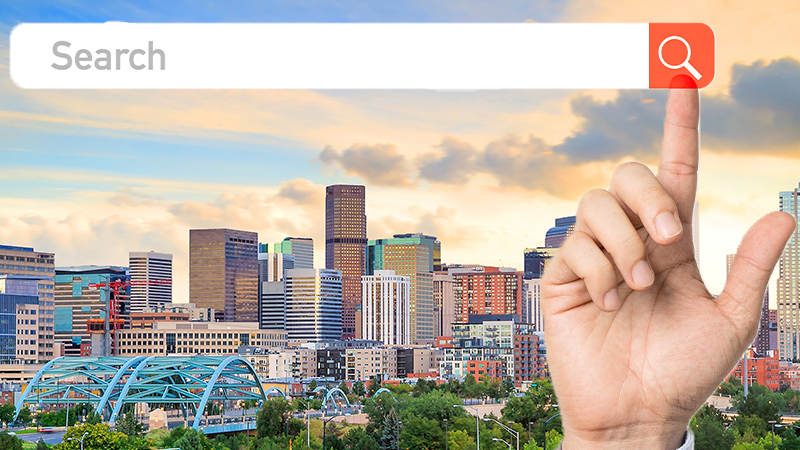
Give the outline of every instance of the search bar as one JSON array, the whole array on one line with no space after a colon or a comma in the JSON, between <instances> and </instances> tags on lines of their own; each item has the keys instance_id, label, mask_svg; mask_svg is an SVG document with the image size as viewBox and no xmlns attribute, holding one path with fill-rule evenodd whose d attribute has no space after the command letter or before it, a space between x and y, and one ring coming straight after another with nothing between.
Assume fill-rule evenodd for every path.
<instances>
[{"instance_id":1,"label":"search bar","mask_svg":"<svg viewBox=\"0 0 800 450\"><path fill-rule=\"evenodd\" d=\"M706 87L714 77L714 34L705 24L339 24L107 24L19 24L10 35L10 75L18 86L29 89L614 89L668 88L677 75L691 80L688 87Z\"/></svg>"}]
</instances>

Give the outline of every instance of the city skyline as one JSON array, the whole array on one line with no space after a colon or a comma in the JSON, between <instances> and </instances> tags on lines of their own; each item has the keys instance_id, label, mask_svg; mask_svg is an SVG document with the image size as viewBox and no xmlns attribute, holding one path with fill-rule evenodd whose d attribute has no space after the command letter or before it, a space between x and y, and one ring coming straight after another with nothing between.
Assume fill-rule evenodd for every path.
<instances>
[{"instance_id":1,"label":"city skyline","mask_svg":"<svg viewBox=\"0 0 800 450\"><path fill-rule=\"evenodd\" d=\"M522 267L522 249L540 247L554 218L573 215L582 191L605 186L618 162L635 159L653 166L659 145L666 92L654 90L554 91L30 91L17 88L8 75L8 34L17 22L122 20L127 22L228 21L461 22L465 21L536 22L707 22L714 30L718 49L715 81L702 93L700 204L701 271L713 294L721 291L725 278L723 258L733 252L754 218L776 209L777 193L795 187L800 169L797 103L785 101L797 88L790 81L800 76L800 56L794 43L800 40L800 6L787 2L776 16L743 24L740 17L763 17L761 8L742 0L696 4L687 0L667 5L626 1L588 5L582 0L548 4L511 1L500 7L471 3L372 5L345 2L316 9L282 6L269 11L248 3L220 9L209 5L175 10L155 6L149 13L110 5L55 11L46 15L41 10L14 6L0 11L0 147L5 169L0 175L0 242L56 252L58 266L126 264L128 251L155 251L174 254L175 301L188 301L188 229L224 227L259 232L260 242L278 242L286 236L306 236L316 241L315 267L323 267L324 224L320 218L325 186L339 183L367 185L368 240L417 231L436 236L445 244L444 262Z\"/></svg>"}]
</instances>

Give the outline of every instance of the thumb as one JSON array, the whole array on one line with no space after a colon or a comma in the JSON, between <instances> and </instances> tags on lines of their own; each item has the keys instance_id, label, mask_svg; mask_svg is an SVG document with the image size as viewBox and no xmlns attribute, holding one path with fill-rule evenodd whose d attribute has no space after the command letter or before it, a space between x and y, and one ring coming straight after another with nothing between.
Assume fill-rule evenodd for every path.
<instances>
[{"instance_id":1,"label":"thumb","mask_svg":"<svg viewBox=\"0 0 800 450\"><path fill-rule=\"evenodd\" d=\"M748 331L748 336L739 336L749 342L753 339L763 303L764 294L771 274L792 233L797 232L794 217L784 212L773 212L763 217L750 228L743 238L735 257L723 291L717 301L721 310L738 329Z\"/></svg>"}]
</instances>

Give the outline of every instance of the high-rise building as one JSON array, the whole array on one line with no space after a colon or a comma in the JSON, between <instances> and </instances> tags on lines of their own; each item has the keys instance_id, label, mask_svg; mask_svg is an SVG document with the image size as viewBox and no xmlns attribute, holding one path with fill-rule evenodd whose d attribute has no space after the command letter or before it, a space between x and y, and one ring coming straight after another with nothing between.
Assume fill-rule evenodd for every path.
<instances>
[{"instance_id":1,"label":"high-rise building","mask_svg":"<svg viewBox=\"0 0 800 450\"><path fill-rule=\"evenodd\" d=\"M385 345L411 345L410 308L410 277L404 276L397 276L393 270L378 270L372 275L366 275L362 277L362 339L381 341Z\"/></svg>"},{"instance_id":2,"label":"high-rise building","mask_svg":"<svg viewBox=\"0 0 800 450\"><path fill-rule=\"evenodd\" d=\"M416 234L411 237L397 237L385 239L369 240L366 252L366 263L367 275L371 275L380 270L392 270L399 276L405 276L410 278L411 287L410 308L410 321L412 344L425 344L432 343L436 337L438 329L434 314L433 281L434 255L438 240L434 237L421 234Z\"/></svg>"},{"instance_id":3,"label":"high-rise building","mask_svg":"<svg viewBox=\"0 0 800 450\"><path fill-rule=\"evenodd\" d=\"M290 269L285 271L286 313L286 328L289 340L296 341L309 341L313 342L330 339L339 339L342 334L342 276L340 271L324 269Z\"/></svg>"},{"instance_id":4,"label":"high-rise building","mask_svg":"<svg viewBox=\"0 0 800 450\"><path fill-rule=\"evenodd\" d=\"M536 247L538 248L524 248L524 278L542 278L546 266L550 259L554 256L557 251L557 248Z\"/></svg>"},{"instance_id":5,"label":"high-rise building","mask_svg":"<svg viewBox=\"0 0 800 450\"><path fill-rule=\"evenodd\" d=\"M513 314L520 315L522 311L522 273L510 268L486 267L482 266L477 268L455 268L449 269L449 274L453 276L455 322L459 323L466 322L473 316L482 315L504 315Z\"/></svg>"},{"instance_id":6,"label":"high-rise building","mask_svg":"<svg viewBox=\"0 0 800 450\"><path fill-rule=\"evenodd\" d=\"M198 308L215 308L217 319L221 321L258 322L258 240L257 233L228 229L190 229L190 253L189 257L190 281L189 290L191 303L195 303Z\"/></svg>"},{"instance_id":7,"label":"high-rise building","mask_svg":"<svg viewBox=\"0 0 800 450\"><path fill-rule=\"evenodd\" d=\"M277 253L258 253L259 273L259 324L262 329L275 329L280 330L285 329L286 302L284 277L286 270L295 268L295 256L291 254ZM262 250L266 247L262 244Z\"/></svg>"},{"instance_id":8,"label":"high-rise building","mask_svg":"<svg viewBox=\"0 0 800 450\"><path fill-rule=\"evenodd\" d=\"M39 308L39 287L43 282L50 281L50 277L31 275L0 275L0 361L9 362L16 361L26 364L32 364L48 359L39 353L39 340L45 335L38 333L40 322L43 318Z\"/></svg>"},{"instance_id":9,"label":"high-rise building","mask_svg":"<svg viewBox=\"0 0 800 450\"><path fill-rule=\"evenodd\" d=\"M138 312L149 308L172 303L172 254L149 252L130 252L129 256L131 287L131 312ZM169 281L169 283L158 283L161 281Z\"/></svg>"},{"instance_id":10,"label":"high-rise building","mask_svg":"<svg viewBox=\"0 0 800 450\"><path fill-rule=\"evenodd\" d=\"M441 242L434 236L429 236L422 233L407 233L405 234L396 234L392 236L397 239L419 239L420 241L425 240L432 240L432 263L433 271L442 271Z\"/></svg>"},{"instance_id":11,"label":"high-rise building","mask_svg":"<svg viewBox=\"0 0 800 450\"><path fill-rule=\"evenodd\" d=\"M104 325L95 330L89 331L91 321L110 322L110 317L107 311L109 296L113 290L108 288L108 284L117 281L126 282L130 280L128 268L111 266L80 266L74 267L57 268L55 274L55 292L54 327L56 344L64 344L66 356L82 356L81 349L86 346L91 349L91 356L101 356L114 354L107 336L104 332ZM117 329L124 329L130 324L130 288L119 288L116 300L117 318L121 321L117 325ZM115 325L109 322L108 329L113 330ZM90 285L105 285L99 288Z\"/></svg>"},{"instance_id":12,"label":"high-rise building","mask_svg":"<svg viewBox=\"0 0 800 450\"><path fill-rule=\"evenodd\" d=\"M275 253L288 255L292 255L294 259L294 268L305 269L314 269L314 254L313 239L309 238L305 238L287 237L281 242L273 244L260 244L259 253Z\"/></svg>"},{"instance_id":13,"label":"high-rise building","mask_svg":"<svg viewBox=\"0 0 800 450\"><path fill-rule=\"evenodd\" d=\"M0 245L0 274L12 275L45 276L38 284L39 305L38 330L38 344L37 355L40 363L54 358L54 279L55 269L53 253L36 252L33 248L4 245Z\"/></svg>"},{"instance_id":14,"label":"high-rise building","mask_svg":"<svg viewBox=\"0 0 800 450\"><path fill-rule=\"evenodd\" d=\"M565 240L574 232L576 221L576 216L569 216L567 217L557 218L555 221L555 226L549 229L546 234L545 241L545 248L560 248Z\"/></svg>"},{"instance_id":15,"label":"high-rise building","mask_svg":"<svg viewBox=\"0 0 800 450\"><path fill-rule=\"evenodd\" d=\"M325 223L326 269L340 271L342 278L342 337L355 337L355 309L361 302L361 278L365 273L365 247L367 243L367 224L365 212L365 186L357 185L331 185L326 188Z\"/></svg>"},{"instance_id":16,"label":"high-rise building","mask_svg":"<svg viewBox=\"0 0 800 450\"><path fill-rule=\"evenodd\" d=\"M544 321L541 306L541 279L523 279L522 296L523 296L522 305L522 311L521 318L522 322L531 324L537 332L544 332Z\"/></svg>"},{"instance_id":17,"label":"high-rise building","mask_svg":"<svg viewBox=\"0 0 800 450\"><path fill-rule=\"evenodd\" d=\"M453 277L445 272L436 272L433 277L433 290L434 304L436 323L436 336L452 336L452 325L455 321L454 308Z\"/></svg>"},{"instance_id":18,"label":"high-rise building","mask_svg":"<svg viewBox=\"0 0 800 450\"><path fill-rule=\"evenodd\" d=\"M779 358L783 360L791 360L800 358L800 316L800 276L800 224L798 211L800 196L800 190L796 189L792 191L780 192L780 210L792 215L798 223L785 248L780 259L776 293L777 297Z\"/></svg>"}]
</instances>

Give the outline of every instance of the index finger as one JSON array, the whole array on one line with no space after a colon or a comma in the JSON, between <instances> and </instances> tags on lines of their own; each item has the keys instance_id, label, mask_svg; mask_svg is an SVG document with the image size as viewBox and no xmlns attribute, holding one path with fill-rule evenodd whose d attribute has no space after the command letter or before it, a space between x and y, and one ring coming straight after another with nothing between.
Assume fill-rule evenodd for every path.
<instances>
[{"instance_id":1,"label":"index finger","mask_svg":"<svg viewBox=\"0 0 800 450\"><path fill-rule=\"evenodd\" d=\"M699 98L697 89L674 89L670 91L667 107L661 156L657 178L676 203L680 218L685 221L691 220L696 193L699 156L699 138L698 134L699 112Z\"/></svg>"}]
</instances>

